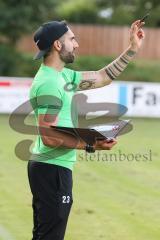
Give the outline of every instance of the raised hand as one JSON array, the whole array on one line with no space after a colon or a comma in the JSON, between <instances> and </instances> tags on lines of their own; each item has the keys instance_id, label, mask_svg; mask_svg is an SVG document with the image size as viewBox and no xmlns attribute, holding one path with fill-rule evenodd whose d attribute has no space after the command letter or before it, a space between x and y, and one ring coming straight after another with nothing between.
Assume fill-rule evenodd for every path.
<instances>
[{"instance_id":1,"label":"raised hand","mask_svg":"<svg viewBox=\"0 0 160 240\"><path fill-rule=\"evenodd\" d=\"M140 22L142 21L138 20L132 23L134 24L131 25L130 32L130 46L133 51L137 52L141 46L143 41L145 37L145 34L143 30L142 31L142 26L146 23L144 22Z\"/></svg>"}]
</instances>

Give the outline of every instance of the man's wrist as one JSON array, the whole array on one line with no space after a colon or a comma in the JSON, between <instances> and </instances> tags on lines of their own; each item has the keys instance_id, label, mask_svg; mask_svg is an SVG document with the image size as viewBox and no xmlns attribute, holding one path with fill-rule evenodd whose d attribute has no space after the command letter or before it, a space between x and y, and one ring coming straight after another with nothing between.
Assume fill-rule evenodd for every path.
<instances>
[{"instance_id":1,"label":"man's wrist","mask_svg":"<svg viewBox=\"0 0 160 240\"><path fill-rule=\"evenodd\" d=\"M88 144L84 141L83 140L79 140L78 144L77 145L76 149L88 151L86 152L95 152L96 149L97 151L96 146L96 144Z\"/></svg>"},{"instance_id":2,"label":"man's wrist","mask_svg":"<svg viewBox=\"0 0 160 240\"><path fill-rule=\"evenodd\" d=\"M129 52L129 53L132 58L135 54L136 56L136 54L138 51L139 50L138 47L131 45L130 45L127 52Z\"/></svg>"},{"instance_id":3,"label":"man's wrist","mask_svg":"<svg viewBox=\"0 0 160 240\"><path fill-rule=\"evenodd\" d=\"M95 152L95 148L94 145L90 144L86 144L85 148L86 152L90 153L94 153Z\"/></svg>"}]
</instances>

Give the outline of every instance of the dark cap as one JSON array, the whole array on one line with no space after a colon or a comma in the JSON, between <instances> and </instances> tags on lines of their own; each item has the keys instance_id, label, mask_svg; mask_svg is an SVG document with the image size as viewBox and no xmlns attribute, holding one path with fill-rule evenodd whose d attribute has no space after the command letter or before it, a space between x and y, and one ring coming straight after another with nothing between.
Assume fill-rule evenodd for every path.
<instances>
[{"instance_id":1,"label":"dark cap","mask_svg":"<svg viewBox=\"0 0 160 240\"><path fill-rule=\"evenodd\" d=\"M35 32L34 37L34 41L39 49L40 51L35 55L34 60L39 59L45 55L52 45L55 40L57 40L68 31L68 27L65 21L52 21L50 22L45 23Z\"/></svg>"}]
</instances>

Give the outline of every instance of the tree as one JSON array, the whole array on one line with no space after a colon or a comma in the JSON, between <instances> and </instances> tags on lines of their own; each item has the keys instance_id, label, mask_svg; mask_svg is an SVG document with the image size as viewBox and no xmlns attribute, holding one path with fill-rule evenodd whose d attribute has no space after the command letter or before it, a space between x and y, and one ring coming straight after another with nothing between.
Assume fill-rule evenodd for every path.
<instances>
[{"instance_id":1,"label":"tree","mask_svg":"<svg viewBox=\"0 0 160 240\"><path fill-rule=\"evenodd\" d=\"M39 24L52 18L54 18L54 9L58 1L54 0L44 0L46 1L40 0L1 0L0 3L0 20L1 18L0 25L0 34L6 37L9 42L13 44L15 43L17 39L25 33L30 32L32 32L35 27Z\"/></svg>"},{"instance_id":2,"label":"tree","mask_svg":"<svg viewBox=\"0 0 160 240\"><path fill-rule=\"evenodd\" d=\"M1 0L0 3L0 62L0 75L16 76L20 76L24 75L27 68L27 64L29 64L28 58L21 53L16 51L16 41L24 34L33 32L38 26L44 22L55 18L54 10L58 0L44 0L46 1L40 0Z\"/></svg>"},{"instance_id":3,"label":"tree","mask_svg":"<svg viewBox=\"0 0 160 240\"><path fill-rule=\"evenodd\" d=\"M111 8L113 11L112 15L108 18L104 19L104 22L107 24L122 25L126 25L137 19L139 19L143 16L148 12L150 12L150 17L147 21L147 26L154 27L159 27L160 25L160 19L159 15L160 9L160 4L159 0L148 0L150 1L142 0L112 0L107 1L103 0L96 0L97 5L100 9L104 9Z\"/></svg>"},{"instance_id":4,"label":"tree","mask_svg":"<svg viewBox=\"0 0 160 240\"><path fill-rule=\"evenodd\" d=\"M57 15L66 20L70 22L79 23L84 23L82 24L89 23L96 23L98 19L98 8L95 0L87 0L87 3L86 0L68 0L66 1L61 1L61 3L57 6L56 11Z\"/></svg>"}]
</instances>

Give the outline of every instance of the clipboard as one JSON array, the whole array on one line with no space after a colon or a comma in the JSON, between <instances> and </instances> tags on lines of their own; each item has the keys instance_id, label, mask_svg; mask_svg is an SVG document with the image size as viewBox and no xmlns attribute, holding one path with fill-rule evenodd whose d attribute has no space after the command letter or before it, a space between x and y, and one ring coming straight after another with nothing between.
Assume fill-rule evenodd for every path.
<instances>
[{"instance_id":1,"label":"clipboard","mask_svg":"<svg viewBox=\"0 0 160 240\"><path fill-rule=\"evenodd\" d=\"M124 133L125 128L127 133L129 130L130 132L131 128L130 120L120 120L120 121L109 123L111 124L101 125L94 125L90 126L87 128L75 128L59 126L53 126L51 125L50 127L56 130L66 134L70 134L81 139L87 143L88 144L94 144L96 140L107 140L108 142L113 141L113 139L122 134L122 129ZM128 125L128 130L127 128Z\"/></svg>"}]
</instances>

